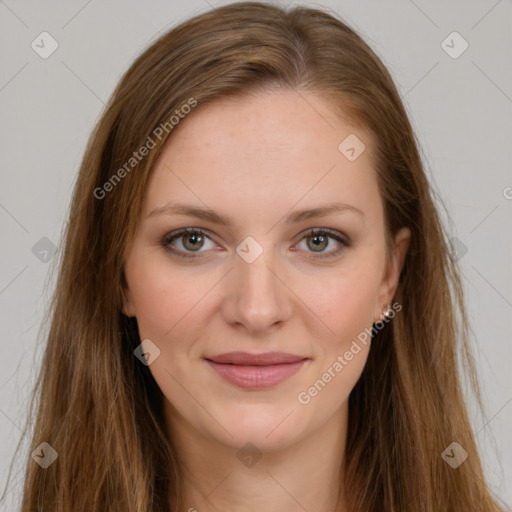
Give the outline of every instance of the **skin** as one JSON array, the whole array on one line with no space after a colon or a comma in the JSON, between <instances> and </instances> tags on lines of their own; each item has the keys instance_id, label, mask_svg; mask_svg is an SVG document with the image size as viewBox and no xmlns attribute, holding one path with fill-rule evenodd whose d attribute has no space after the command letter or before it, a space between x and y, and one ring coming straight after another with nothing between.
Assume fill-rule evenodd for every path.
<instances>
[{"instance_id":1,"label":"skin","mask_svg":"<svg viewBox=\"0 0 512 512\"><path fill-rule=\"evenodd\" d=\"M146 188L140 225L124 261L127 284L124 314L137 318L141 340L151 339L161 353L148 367L166 398L165 411L168 428L185 471L184 510L213 511L345 511L345 491L340 485L348 415L348 398L365 365L370 345L359 343L361 350L308 404L299 403L298 394L309 389L366 328L370 329L392 302L411 235L407 227L397 232L389 261L386 257L383 205L370 159L370 136L335 116L332 104L314 93L279 90L244 99L226 98L196 109L176 128L154 166ZM283 351L310 358L297 374L267 390L244 390L224 381L207 364L204 357L237 350L252 352ZM147 217L150 212L171 201L212 209L232 219L231 228L193 217L162 213ZM282 218L292 211L318 207L333 202L342 202L360 209L364 215L347 210L286 225ZM201 228L207 233L199 242L186 235L173 239L171 247L182 253L200 256L195 259L182 258L165 250L160 240L167 234L182 228ZM317 247L304 233L311 228L329 228L351 239L349 248L329 237ZM337 148L349 134L355 134L367 147L357 159L351 162ZM263 253L250 264L235 251L248 235L262 247ZM256 464L242 463L243 447L250 441L262 456ZM321 260L318 256L340 250L338 254Z\"/></svg>"}]
</instances>

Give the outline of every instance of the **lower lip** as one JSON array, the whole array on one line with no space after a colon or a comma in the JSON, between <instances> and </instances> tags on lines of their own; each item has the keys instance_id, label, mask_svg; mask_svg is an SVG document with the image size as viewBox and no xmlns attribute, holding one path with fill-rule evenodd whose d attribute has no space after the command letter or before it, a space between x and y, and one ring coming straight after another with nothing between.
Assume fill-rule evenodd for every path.
<instances>
[{"instance_id":1,"label":"lower lip","mask_svg":"<svg viewBox=\"0 0 512 512\"><path fill-rule=\"evenodd\" d=\"M301 369L306 359L294 363L290 363L264 366L248 366L228 364L222 364L207 360L207 363L224 379L230 383L242 388L255 390L269 388L276 385L290 377Z\"/></svg>"}]
</instances>

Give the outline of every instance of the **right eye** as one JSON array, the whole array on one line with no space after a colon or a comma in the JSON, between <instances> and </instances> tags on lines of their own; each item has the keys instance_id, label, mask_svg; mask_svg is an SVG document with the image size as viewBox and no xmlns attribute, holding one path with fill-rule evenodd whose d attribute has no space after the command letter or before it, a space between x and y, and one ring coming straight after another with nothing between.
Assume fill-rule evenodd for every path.
<instances>
[{"instance_id":1,"label":"right eye","mask_svg":"<svg viewBox=\"0 0 512 512\"><path fill-rule=\"evenodd\" d=\"M173 232L172 232L164 236L164 237L161 241L162 246L167 250L178 256L186 258L194 258L199 257L195 253L206 252L204 251L199 251L204 247L205 239L212 241L203 230L196 228L188 228ZM178 240L181 247L176 248L176 245L172 242Z\"/></svg>"}]
</instances>

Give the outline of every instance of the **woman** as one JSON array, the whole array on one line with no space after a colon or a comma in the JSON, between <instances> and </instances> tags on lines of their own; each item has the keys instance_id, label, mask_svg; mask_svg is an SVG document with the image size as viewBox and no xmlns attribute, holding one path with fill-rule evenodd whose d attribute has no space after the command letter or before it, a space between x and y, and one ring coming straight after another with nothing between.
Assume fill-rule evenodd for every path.
<instances>
[{"instance_id":1,"label":"woman","mask_svg":"<svg viewBox=\"0 0 512 512\"><path fill-rule=\"evenodd\" d=\"M295 511L499 511L486 486L461 391L456 363L457 350L461 350L468 371L474 378L460 278L422 165L411 126L390 74L372 50L345 23L322 11L300 7L287 11L268 5L252 2L227 5L189 20L161 37L135 61L118 85L89 142L74 191L45 354L37 389L40 393L21 510L154 511L280 510Z\"/></svg>"}]
</instances>

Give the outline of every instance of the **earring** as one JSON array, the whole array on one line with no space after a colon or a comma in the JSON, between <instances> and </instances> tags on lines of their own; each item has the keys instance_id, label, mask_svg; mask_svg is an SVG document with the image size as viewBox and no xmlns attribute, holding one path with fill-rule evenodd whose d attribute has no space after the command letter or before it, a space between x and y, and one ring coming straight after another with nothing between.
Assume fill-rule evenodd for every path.
<instances>
[{"instance_id":1,"label":"earring","mask_svg":"<svg viewBox=\"0 0 512 512\"><path fill-rule=\"evenodd\" d=\"M392 308L391 309L391 304L388 304L387 309L383 312L383 316L387 319L391 316Z\"/></svg>"},{"instance_id":2,"label":"earring","mask_svg":"<svg viewBox=\"0 0 512 512\"><path fill-rule=\"evenodd\" d=\"M391 316L392 309L391 304L388 304L387 309L383 311L381 315L378 320L374 321L371 328L375 328L377 322L378 323L382 323L382 321L387 321Z\"/></svg>"}]
</instances>

